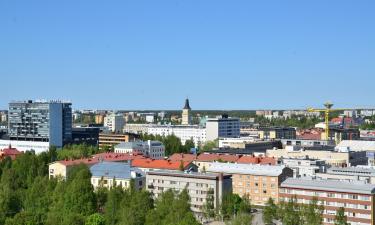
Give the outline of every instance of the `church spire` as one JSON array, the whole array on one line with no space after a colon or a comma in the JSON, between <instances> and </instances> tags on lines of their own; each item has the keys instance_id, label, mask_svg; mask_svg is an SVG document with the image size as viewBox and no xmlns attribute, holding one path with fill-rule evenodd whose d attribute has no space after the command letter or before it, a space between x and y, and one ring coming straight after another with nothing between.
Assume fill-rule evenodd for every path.
<instances>
[{"instance_id":1,"label":"church spire","mask_svg":"<svg viewBox=\"0 0 375 225\"><path fill-rule=\"evenodd\" d=\"M191 110L189 103L189 100L190 99L186 98L185 103L185 105L183 109L186 109Z\"/></svg>"}]
</instances>

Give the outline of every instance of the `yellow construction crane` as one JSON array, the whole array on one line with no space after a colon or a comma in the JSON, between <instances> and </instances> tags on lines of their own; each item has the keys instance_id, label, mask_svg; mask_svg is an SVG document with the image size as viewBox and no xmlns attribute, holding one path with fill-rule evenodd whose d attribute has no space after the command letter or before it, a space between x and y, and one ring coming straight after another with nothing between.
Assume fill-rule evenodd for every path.
<instances>
[{"instance_id":1,"label":"yellow construction crane","mask_svg":"<svg viewBox=\"0 0 375 225\"><path fill-rule=\"evenodd\" d=\"M325 108L326 109L321 109L307 108L308 112L324 112L325 114L325 140L329 140L329 115L331 112L338 111L343 111L348 109L332 109L333 104L329 102L328 102L324 104Z\"/></svg>"}]
</instances>

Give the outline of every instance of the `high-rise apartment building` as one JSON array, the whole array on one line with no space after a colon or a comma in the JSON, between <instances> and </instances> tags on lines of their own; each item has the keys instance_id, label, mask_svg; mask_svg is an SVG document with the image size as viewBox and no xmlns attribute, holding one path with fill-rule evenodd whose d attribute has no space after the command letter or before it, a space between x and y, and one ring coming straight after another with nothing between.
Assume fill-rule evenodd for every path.
<instances>
[{"instance_id":1,"label":"high-rise apartment building","mask_svg":"<svg viewBox=\"0 0 375 225\"><path fill-rule=\"evenodd\" d=\"M124 115L118 114L109 114L111 115L107 115L104 119L104 127L106 127L112 132L117 133L121 133L123 129L125 124L125 120L123 116Z\"/></svg>"},{"instance_id":2,"label":"high-rise apartment building","mask_svg":"<svg viewBox=\"0 0 375 225\"><path fill-rule=\"evenodd\" d=\"M35 101L30 100L26 101L9 103L9 108L8 131L10 140L40 142L49 142L49 145L53 145L59 147L63 146L66 143L70 142L72 138L72 111L70 102L56 101Z\"/></svg>"},{"instance_id":3,"label":"high-rise apartment building","mask_svg":"<svg viewBox=\"0 0 375 225\"><path fill-rule=\"evenodd\" d=\"M219 138L232 138L239 137L240 135L240 119L238 118L232 118L227 116L229 115L222 115L221 117L213 118L208 118L206 124L206 137L207 141L210 141L215 140Z\"/></svg>"}]
</instances>

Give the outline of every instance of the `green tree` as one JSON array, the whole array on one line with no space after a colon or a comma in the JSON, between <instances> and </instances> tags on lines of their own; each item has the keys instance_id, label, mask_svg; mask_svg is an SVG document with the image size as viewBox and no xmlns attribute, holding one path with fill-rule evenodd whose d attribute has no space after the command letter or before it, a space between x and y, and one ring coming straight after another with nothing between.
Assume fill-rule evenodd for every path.
<instances>
[{"instance_id":1,"label":"green tree","mask_svg":"<svg viewBox=\"0 0 375 225\"><path fill-rule=\"evenodd\" d=\"M211 188L210 188L207 193L206 201L203 207L203 210L206 218L209 219L214 218L216 213L215 212L215 207L214 190Z\"/></svg>"},{"instance_id":2,"label":"green tree","mask_svg":"<svg viewBox=\"0 0 375 225\"><path fill-rule=\"evenodd\" d=\"M317 198L314 197L310 202L309 204L303 206L302 212L304 217L304 224L309 225L320 225L323 223L323 219L322 214L323 216L324 209L323 205L319 205L318 202Z\"/></svg>"},{"instance_id":3,"label":"green tree","mask_svg":"<svg viewBox=\"0 0 375 225\"><path fill-rule=\"evenodd\" d=\"M114 186L116 187L111 188L108 193L108 197L105 206L105 212L104 216L106 223L106 225L114 225L118 223L119 219L119 213L121 205L122 199L124 198L124 194L125 194L122 188L123 187Z\"/></svg>"},{"instance_id":4,"label":"green tree","mask_svg":"<svg viewBox=\"0 0 375 225\"><path fill-rule=\"evenodd\" d=\"M347 221L347 216L345 214L345 209L342 207L340 207L339 210L337 210L335 218L335 220L334 224L337 225L349 225L349 223Z\"/></svg>"},{"instance_id":5,"label":"green tree","mask_svg":"<svg viewBox=\"0 0 375 225\"><path fill-rule=\"evenodd\" d=\"M298 225L303 224L301 216L301 211L299 206L295 197L294 198L290 198L288 202L281 202L280 205L280 215L279 215L281 220L284 225Z\"/></svg>"},{"instance_id":6,"label":"green tree","mask_svg":"<svg viewBox=\"0 0 375 225\"><path fill-rule=\"evenodd\" d=\"M267 224L271 224L274 219L277 219L277 207L272 198L269 198L263 211L263 219L266 225Z\"/></svg>"},{"instance_id":7,"label":"green tree","mask_svg":"<svg viewBox=\"0 0 375 225\"><path fill-rule=\"evenodd\" d=\"M252 220L253 218L251 214L247 213L240 213L230 221L229 221L225 224L230 225L251 225Z\"/></svg>"},{"instance_id":8,"label":"green tree","mask_svg":"<svg viewBox=\"0 0 375 225\"><path fill-rule=\"evenodd\" d=\"M105 221L104 217L100 214L99 213L95 213L87 217L85 224L86 225L105 225Z\"/></svg>"}]
</instances>

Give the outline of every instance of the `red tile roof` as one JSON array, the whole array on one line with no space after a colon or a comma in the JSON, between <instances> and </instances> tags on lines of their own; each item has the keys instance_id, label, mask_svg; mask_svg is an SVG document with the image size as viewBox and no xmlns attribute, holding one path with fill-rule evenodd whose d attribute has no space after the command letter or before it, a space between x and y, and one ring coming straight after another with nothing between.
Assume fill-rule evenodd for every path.
<instances>
[{"instance_id":1,"label":"red tile roof","mask_svg":"<svg viewBox=\"0 0 375 225\"><path fill-rule=\"evenodd\" d=\"M199 161L204 161L209 162L218 161L233 162L233 163L237 161L240 157L241 156L235 155L226 154L208 153L203 153L199 155L196 160Z\"/></svg>"},{"instance_id":2,"label":"red tile roof","mask_svg":"<svg viewBox=\"0 0 375 225\"><path fill-rule=\"evenodd\" d=\"M127 161L132 160L138 158L145 158L143 155L139 154L119 153L102 153L94 155L90 158L79 159L73 160L64 160L58 161L66 166L82 164L81 163L88 165L96 164L102 160L105 161L116 162Z\"/></svg>"},{"instance_id":3,"label":"red tile roof","mask_svg":"<svg viewBox=\"0 0 375 225\"><path fill-rule=\"evenodd\" d=\"M237 160L237 163L244 164L263 164L276 165L277 163L275 158L269 157L263 157L247 156L243 156Z\"/></svg>"},{"instance_id":4,"label":"red tile roof","mask_svg":"<svg viewBox=\"0 0 375 225\"><path fill-rule=\"evenodd\" d=\"M191 154L179 153L175 153L169 157L169 160L174 161L179 161L180 163L181 159L183 161L194 161L197 157L197 155Z\"/></svg>"},{"instance_id":5,"label":"red tile roof","mask_svg":"<svg viewBox=\"0 0 375 225\"><path fill-rule=\"evenodd\" d=\"M179 170L181 162L182 161L174 161L162 159L152 159L146 158L148 159L133 159L131 163L133 167L147 168L158 169L177 170ZM183 163L184 169L188 169L192 161L184 161Z\"/></svg>"},{"instance_id":6,"label":"red tile roof","mask_svg":"<svg viewBox=\"0 0 375 225\"><path fill-rule=\"evenodd\" d=\"M0 153L0 158L11 157L11 159L15 159L18 155L22 154L24 152L19 151L15 148L12 148L10 145L9 147L1 150Z\"/></svg>"}]
</instances>

